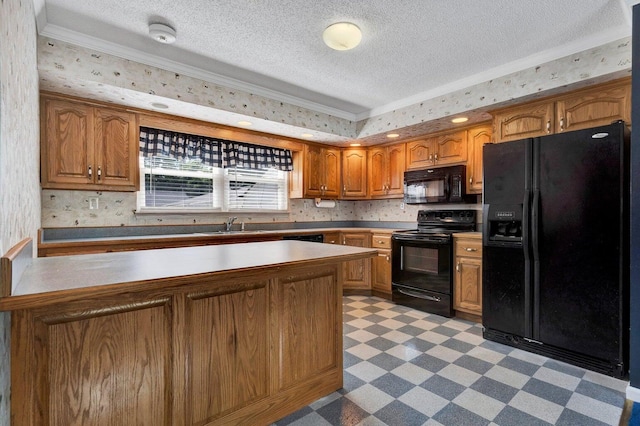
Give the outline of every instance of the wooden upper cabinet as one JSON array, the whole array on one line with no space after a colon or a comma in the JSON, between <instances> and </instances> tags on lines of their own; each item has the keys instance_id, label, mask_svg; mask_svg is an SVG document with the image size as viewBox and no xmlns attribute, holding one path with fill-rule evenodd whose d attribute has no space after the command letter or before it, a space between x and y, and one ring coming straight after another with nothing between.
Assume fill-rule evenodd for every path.
<instances>
[{"instance_id":1,"label":"wooden upper cabinet","mask_svg":"<svg viewBox=\"0 0 640 426\"><path fill-rule=\"evenodd\" d=\"M94 183L88 167L92 167L93 151L93 116L91 107L70 102L54 100L44 100L42 104L43 120L41 136L41 159L42 187L63 187L67 185L84 185Z\"/></svg>"},{"instance_id":2,"label":"wooden upper cabinet","mask_svg":"<svg viewBox=\"0 0 640 426\"><path fill-rule=\"evenodd\" d=\"M316 145L306 145L304 151L304 196L312 198L317 197L321 197L338 198L341 192L340 184L341 166L341 154L339 149L335 149L323 147Z\"/></svg>"},{"instance_id":3,"label":"wooden upper cabinet","mask_svg":"<svg viewBox=\"0 0 640 426\"><path fill-rule=\"evenodd\" d=\"M342 183L343 185L342 198L352 199L357 198L366 198L367 194L367 153L366 149L349 149L342 152Z\"/></svg>"},{"instance_id":4,"label":"wooden upper cabinet","mask_svg":"<svg viewBox=\"0 0 640 426\"><path fill-rule=\"evenodd\" d=\"M494 112L494 139L499 142L542 136L548 134L594 127L609 124L620 119L627 123L631 123L631 89L630 78L624 78L616 81L586 88L563 95L543 100L507 108Z\"/></svg>"},{"instance_id":5,"label":"wooden upper cabinet","mask_svg":"<svg viewBox=\"0 0 640 426\"><path fill-rule=\"evenodd\" d=\"M407 142L406 149L406 161L407 169L417 169L459 163L464 163L467 159L467 147L466 130L450 132Z\"/></svg>"},{"instance_id":6,"label":"wooden upper cabinet","mask_svg":"<svg viewBox=\"0 0 640 426\"><path fill-rule=\"evenodd\" d=\"M436 142L435 138L431 137L429 138L424 138L407 142L406 147L406 165L407 169L416 169L432 167L434 164L434 156L436 148Z\"/></svg>"},{"instance_id":7,"label":"wooden upper cabinet","mask_svg":"<svg viewBox=\"0 0 640 426\"><path fill-rule=\"evenodd\" d=\"M435 163L437 165L441 165L458 163L467 161L467 147L466 130L451 133L447 133L436 138Z\"/></svg>"},{"instance_id":8,"label":"wooden upper cabinet","mask_svg":"<svg viewBox=\"0 0 640 426\"><path fill-rule=\"evenodd\" d=\"M627 80L609 85L604 85L592 90L580 91L574 94L560 98L556 103L556 131L559 132L576 130L610 124L615 121L622 120L629 124L631 120L631 86Z\"/></svg>"},{"instance_id":9,"label":"wooden upper cabinet","mask_svg":"<svg viewBox=\"0 0 640 426\"><path fill-rule=\"evenodd\" d=\"M368 175L369 189L369 195L373 198L391 198L403 195L403 176L405 169L405 144L390 145L392 146L371 148L368 153L368 161L369 171Z\"/></svg>"},{"instance_id":10,"label":"wooden upper cabinet","mask_svg":"<svg viewBox=\"0 0 640 426\"><path fill-rule=\"evenodd\" d=\"M545 101L525 104L499 111L494 114L494 133L496 141L501 142L541 136L552 133L555 127L554 120L554 103L550 101Z\"/></svg>"},{"instance_id":11,"label":"wooden upper cabinet","mask_svg":"<svg viewBox=\"0 0 640 426\"><path fill-rule=\"evenodd\" d=\"M135 114L126 112L102 108L95 108L95 156L97 167L97 182L105 185L116 186L133 186L137 188L137 182L138 146L137 128Z\"/></svg>"},{"instance_id":12,"label":"wooden upper cabinet","mask_svg":"<svg viewBox=\"0 0 640 426\"><path fill-rule=\"evenodd\" d=\"M492 125L490 123L472 128L467 131L468 156L467 167L467 193L474 194L478 194L482 192L483 184L483 146L488 143L492 143Z\"/></svg>"},{"instance_id":13,"label":"wooden upper cabinet","mask_svg":"<svg viewBox=\"0 0 640 426\"><path fill-rule=\"evenodd\" d=\"M135 114L111 108L98 107L83 103L64 100L43 98L42 104L41 149L42 188L96 190L138 191L138 128Z\"/></svg>"}]
</instances>

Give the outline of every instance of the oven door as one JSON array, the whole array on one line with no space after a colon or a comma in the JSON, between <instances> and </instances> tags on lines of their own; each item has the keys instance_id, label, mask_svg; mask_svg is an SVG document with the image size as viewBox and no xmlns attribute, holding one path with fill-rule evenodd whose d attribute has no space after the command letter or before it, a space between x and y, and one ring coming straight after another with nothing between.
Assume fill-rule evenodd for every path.
<instances>
[{"instance_id":1,"label":"oven door","mask_svg":"<svg viewBox=\"0 0 640 426\"><path fill-rule=\"evenodd\" d=\"M453 313L452 306L452 282L451 267L452 245L449 237L432 239L428 237L400 235L392 236L392 298L394 302L428 312L450 317Z\"/></svg>"}]
</instances>

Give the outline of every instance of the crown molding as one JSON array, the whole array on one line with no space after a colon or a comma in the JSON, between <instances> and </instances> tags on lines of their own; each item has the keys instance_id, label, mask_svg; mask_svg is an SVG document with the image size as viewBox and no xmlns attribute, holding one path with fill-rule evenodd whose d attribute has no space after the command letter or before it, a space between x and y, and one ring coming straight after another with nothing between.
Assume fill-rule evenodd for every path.
<instances>
[{"instance_id":1,"label":"crown molding","mask_svg":"<svg viewBox=\"0 0 640 426\"><path fill-rule=\"evenodd\" d=\"M356 114L310 101L228 77L195 67L147 53L128 47L74 31L55 25L47 23L39 33L42 37L47 37L129 60L198 79L236 90L240 90L255 95L290 104L316 112L322 113L354 122L355 127ZM33 0L37 2L42 0Z\"/></svg>"}]
</instances>

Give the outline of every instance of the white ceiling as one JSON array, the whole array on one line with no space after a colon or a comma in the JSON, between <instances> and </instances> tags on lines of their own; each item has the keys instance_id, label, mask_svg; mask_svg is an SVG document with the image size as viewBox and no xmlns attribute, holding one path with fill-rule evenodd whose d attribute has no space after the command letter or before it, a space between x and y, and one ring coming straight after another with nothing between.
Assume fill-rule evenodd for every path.
<instances>
[{"instance_id":1,"label":"white ceiling","mask_svg":"<svg viewBox=\"0 0 640 426\"><path fill-rule=\"evenodd\" d=\"M292 103L354 121L363 119L545 62L601 45L631 35L629 0L307 0L34 0L40 33L74 33L75 38L89 36L140 53L140 57L153 55L200 69L208 74L212 82L276 98L281 97ZM363 31L363 42L351 51L333 51L322 42L322 32L330 23L347 20L358 25ZM157 22L168 24L177 30L177 42L172 45L159 44L148 37L148 24Z\"/></svg>"}]
</instances>

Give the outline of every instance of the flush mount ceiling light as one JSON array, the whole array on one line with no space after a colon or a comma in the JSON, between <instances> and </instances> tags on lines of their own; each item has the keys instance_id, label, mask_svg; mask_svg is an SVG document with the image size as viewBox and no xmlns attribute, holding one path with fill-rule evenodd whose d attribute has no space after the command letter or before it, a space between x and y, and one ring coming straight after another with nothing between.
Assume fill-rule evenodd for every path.
<instances>
[{"instance_id":1,"label":"flush mount ceiling light","mask_svg":"<svg viewBox=\"0 0 640 426\"><path fill-rule=\"evenodd\" d=\"M149 35L155 40L161 43L166 44L170 44L175 42L176 38L176 31L171 27L167 25L158 23L154 23L149 25Z\"/></svg>"},{"instance_id":2,"label":"flush mount ceiling light","mask_svg":"<svg viewBox=\"0 0 640 426\"><path fill-rule=\"evenodd\" d=\"M335 50L349 50L355 48L360 42L362 38L362 34L360 28L355 24L347 22L340 22L331 25L323 31L323 39L326 45Z\"/></svg>"},{"instance_id":3,"label":"flush mount ceiling light","mask_svg":"<svg viewBox=\"0 0 640 426\"><path fill-rule=\"evenodd\" d=\"M454 123L463 123L469 120L468 119L467 117L460 116L462 117L457 117L452 119L451 122Z\"/></svg>"},{"instance_id":4,"label":"flush mount ceiling light","mask_svg":"<svg viewBox=\"0 0 640 426\"><path fill-rule=\"evenodd\" d=\"M252 122L243 120L237 122L238 125L247 127L252 126Z\"/></svg>"},{"instance_id":5,"label":"flush mount ceiling light","mask_svg":"<svg viewBox=\"0 0 640 426\"><path fill-rule=\"evenodd\" d=\"M398 133L390 133L385 136L388 138L396 138L400 136Z\"/></svg>"}]
</instances>

